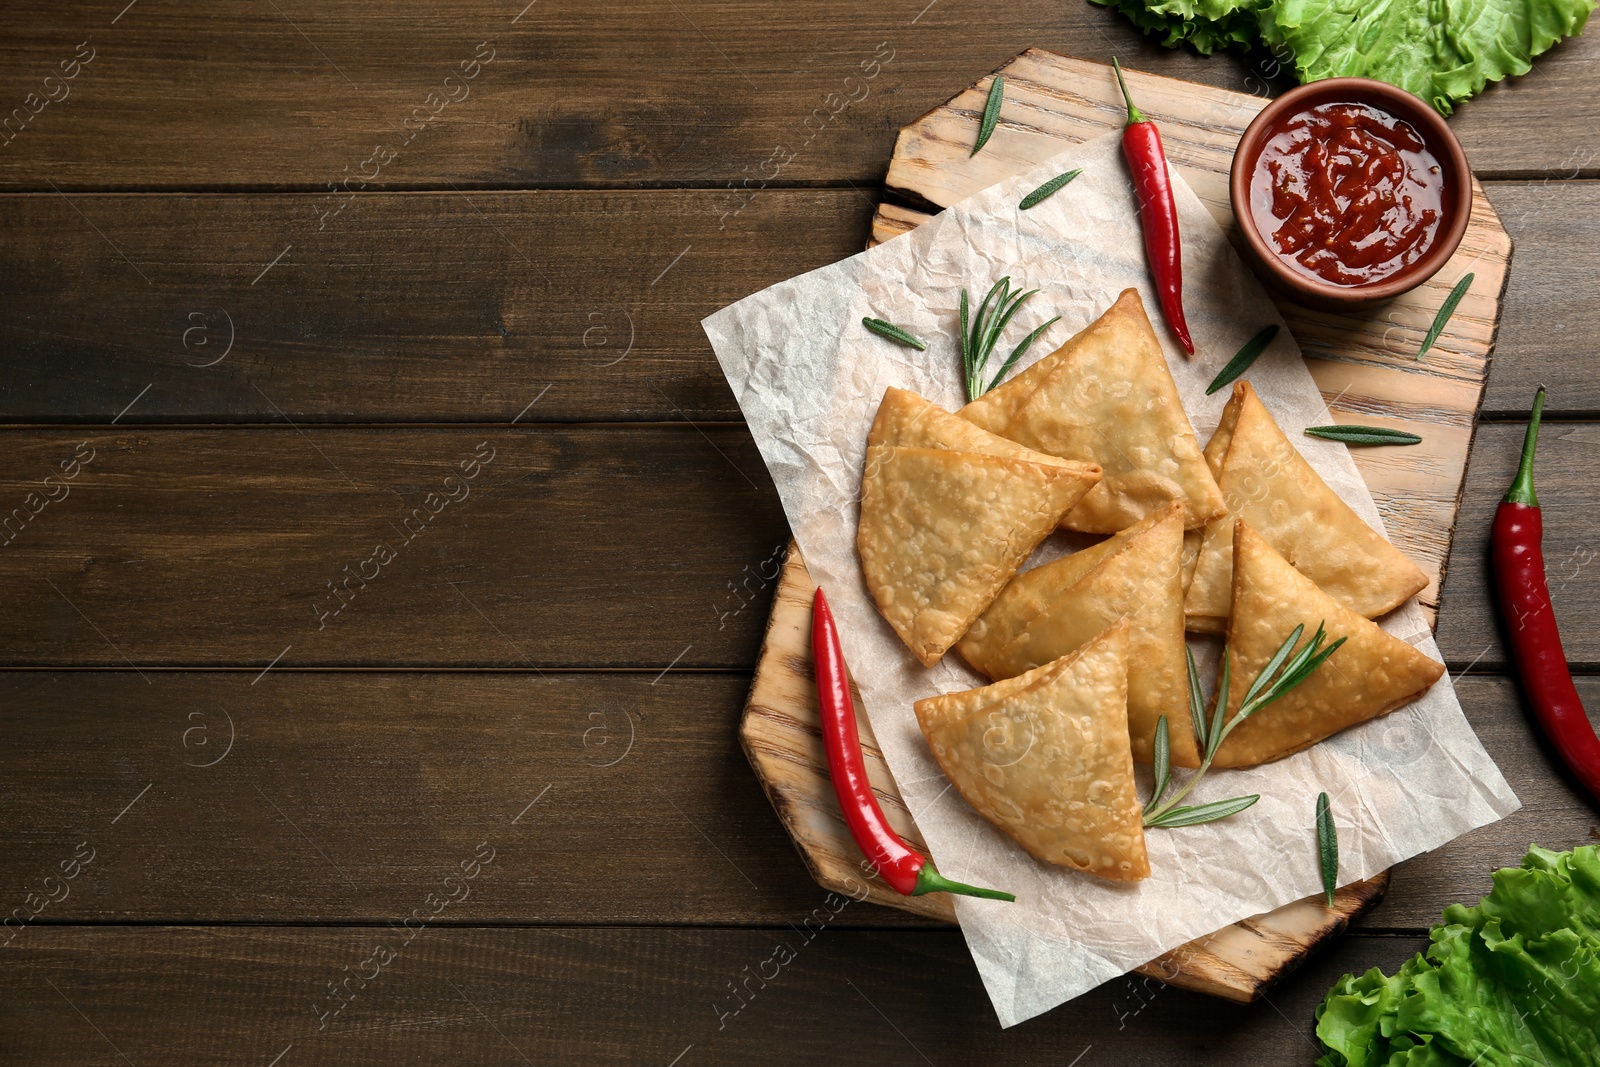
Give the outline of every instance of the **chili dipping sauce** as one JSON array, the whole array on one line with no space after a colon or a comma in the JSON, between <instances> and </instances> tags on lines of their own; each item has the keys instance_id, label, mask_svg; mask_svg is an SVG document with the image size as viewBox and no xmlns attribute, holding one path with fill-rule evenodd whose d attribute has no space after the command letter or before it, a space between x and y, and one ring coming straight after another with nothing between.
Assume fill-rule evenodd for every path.
<instances>
[{"instance_id":1,"label":"chili dipping sauce","mask_svg":"<svg viewBox=\"0 0 1600 1067\"><path fill-rule=\"evenodd\" d=\"M1444 214L1445 178L1439 163L1412 125L1368 104L1324 103L1289 117L1269 133L1252 176L1250 206L1257 228L1276 253L1295 270L1326 283L1354 287L1391 277L1423 256L1433 244Z\"/></svg>"}]
</instances>

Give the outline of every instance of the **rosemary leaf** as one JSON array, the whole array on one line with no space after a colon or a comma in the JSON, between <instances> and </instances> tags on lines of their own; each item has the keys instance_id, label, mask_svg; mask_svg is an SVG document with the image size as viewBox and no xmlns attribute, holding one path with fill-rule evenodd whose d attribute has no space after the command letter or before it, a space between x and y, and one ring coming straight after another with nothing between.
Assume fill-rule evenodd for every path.
<instances>
[{"instance_id":1,"label":"rosemary leaf","mask_svg":"<svg viewBox=\"0 0 1600 1067\"><path fill-rule=\"evenodd\" d=\"M1352 444L1373 445L1412 445L1420 443L1423 439L1418 435L1403 431L1385 428L1344 424L1306 428L1304 432L1310 436Z\"/></svg>"},{"instance_id":2,"label":"rosemary leaf","mask_svg":"<svg viewBox=\"0 0 1600 1067\"><path fill-rule=\"evenodd\" d=\"M1231 384L1249 368L1275 338L1279 330L1278 324L1272 324L1264 328L1248 341L1216 376L1207 388L1206 395L1211 395Z\"/></svg>"},{"instance_id":3,"label":"rosemary leaf","mask_svg":"<svg viewBox=\"0 0 1600 1067\"><path fill-rule=\"evenodd\" d=\"M977 137L969 156L975 156L984 146L992 135L998 121L1004 94L1004 77L997 74L993 77Z\"/></svg>"},{"instance_id":4,"label":"rosemary leaf","mask_svg":"<svg viewBox=\"0 0 1600 1067\"><path fill-rule=\"evenodd\" d=\"M1303 647L1295 649L1306 627L1298 625L1259 672L1233 717L1224 724L1224 716L1230 702L1231 678L1231 657L1225 648L1223 652L1211 725L1206 726L1203 700L1192 655L1188 655L1191 714L1202 755L1200 766L1168 801L1162 802L1170 777L1170 741L1166 717L1159 719L1156 742L1156 793L1144 807L1143 824L1150 827L1176 827L1208 822L1243 810L1260 798L1253 796L1189 807L1177 806L1209 770L1225 738L1244 720L1286 694L1317 670L1344 642L1344 637L1323 648L1327 630L1320 622L1317 631Z\"/></svg>"},{"instance_id":5,"label":"rosemary leaf","mask_svg":"<svg viewBox=\"0 0 1600 1067\"><path fill-rule=\"evenodd\" d=\"M1061 316L1055 316L1040 326L1025 337L1013 351L996 375L984 389L984 393L991 390L1003 379L1042 333L1059 320Z\"/></svg>"},{"instance_id":6,"label":"rosemary leaf","mask_svg":"<svg viewBox=\"0 0 1600 1067\"><path fill-rule=\"evenodd\" d=\"M1013 293L1008 290L991 316L990 326L983 338L985 361L988 353L992 352L1005 328L1020 309L1022 302L1037 293L1037 289L1023 293Z\"/></svg>"},{"instance_id":7,"label":"rosemary leaf","mask_svg":"<svg viewBox=\"0 0 1600 1067\"><path fill-rule=\"evenodd\" d=\"M994 298L998 295L1002 305L1009 298L1009 275L995 283L980 304L973 319L970 349L973 355L975 369L981 369L987 353L983 347L988 331L988 323L991 317L989 309Z\"/></svg>"},{"instance_id":8,"label":"rosemary leaf","mask_svg":"<svg viewBox=\"0 0 1600 1067\"><path fill-rule=\"evenodd\" d=\"M961 337L964 374L968 399L975 400L1000 383L1039 336L1060 318L1056 316L1029 333L1014 349L992 378L985 371L1003 332L1027 300L1037 294L1039 290L1017 291L1012 289L1010 277L1006 276L994 284L979 305L975 314L970 313L970 297L964 288L961 297Z\"/></svg>"},{"instance_id":9,"label":"rosemary leaf","mask_svg":"<svg viewBox=\"0 0 1600 1067\"><path fill-rule=\"evenodd\" d=\"M1274 684L1275 688L1281 685L1285 692L1295 683L1289 681L1297 675L1318 651L1326 637L1325 624L1319 624L1318 630L1307 643L1294 653L1283 666L1278 679Z\"/></svg>"},{"instance_id":10,"label":"rosemary leaf","mask_svg":"<svg viewBox=\"0 0 1600 1067\"><path fill-rule=\"evenodd\" d=\"M1073 180L1082 173L1081 168L1067 172L1049 180L1023 198L1019 205L1020 210L1030 209L1051 196Z\"/></svg>"},{"instance_id":11,"label":"rosemary leaf","mask_svg":"<svg viewBox=\"0 0 1600 1067\"><path fill-rule=\"evenodd\" d=\"M1146 821L1146 825L1155 827L1172 828L1196 825L1222 819L1249 808L1260 799L1259 795L1248 795L1200 805L1173 808L1159 816Z\"/></svg>"},{"instance_id":12,"label":"rosemary leaf","mask_svg":"<svg viewBox=\"0 0 1600 1067\"><path fill-rule=\"evenodd\" d=\"M1285 691L1297 685L1313 672L1345 642L1347 638L1341 637L1306 662L1293 677L1285 679Z\"/></svg>"},{"instance_id":13,"label":"rosemary leaf","mask_svg":"<svg viewBox=\"0 0 1600 1067\"><path fill-rule=\"evenodd\" d=\"M1462 299L1474 280L1474 274L1470 272L1461 278L1442 304L1415 358L1419 360L1437 340Z\"/></svg>"},{"instance_id":14,"label":"rosemary leaf","mask_svg":"<svg viewBox=\"0 0 1600 1067\"><path fill-rule=\"evenodd\" d=\"M927 347L924 343L904 329L885 320L868 317L864 317L861 324L873 332L919 351L926 351Z\"/></svg>"},{"instance_id":15,"label":"rosemary leaf","mask_svg":"<svg viewBox=\"0 0 1600 1067\"><path fill-rule=\"evenodd\" d=\"M1170 745L1168 721L1166 715L1159 716L1154 736L1153 750L1153 763L1154 785L1151 799L1145 808L1146 813L1154 809L1166 791L1170 780Z\"/></svg>"},{"instance_id":16,"label":"rosemary leaf","mask_svg":"<svg viewBox=\"0 0 1600 1067\"><path fill-rule=\"evenodd\" d=\"M1207 735L1207 748L1205 752L1204 762L1209 763L1219 747L1224 733L1223 726L1224 716L1230 700L1231 672L1231 658L1224 648L1220 672L1217 697L1212 719Z\"/></svg>"},{"instance_id":17,"label":"rosemary leaf","mask_svg":"<svg viewBox=\"0 0 1600 1067\"><path fill-rule=\"evenodd\" d=\"M972 355L969 343L968 331L969 325L969 299L966 291L963 287L960 299L960 334L963 369L969 400L972 399L973 379Z\"/></svg>"},{"instance_id":18,"label":"rosemary leaf","mask_svg":"<svg viewBox=\"0 0 1600 1067\"><path fill-rule=\"evenodd\" d=\"M1201 684L1193 654L1186 643L1185 647L1188 675L1190 713L1198 750L1203 754L1207 749L1207 725L1204 700Z\"/></svg>"},{"instance_id":19,"label":"rosemary leaf","mask_svg":"<svg viewBox=\"0 0 1600 1067\"><path fill-rule=\"evenodd\" d=\"M1289 636L1261 670L1247 691L1241 705L1241 710L1250 706L1260 694L1271 687L1275 677L1294 651L1295 647L1304 631L1304 624L1296 626Z\"/></svg>"},{"instance_id":20,"label":"rosemary leaf","mask_svg":"<svg viewBox=\"0 0 1600 1067\"><path fill-rule=\"evenodd\" d=\"M1338 881L1338 867L1339 859L1336 827L1331 816L1329 796L1325 791L1318 795L1316 806L1316 825L1321 876L1328 906L1333 907Z\"/></svg>"}]
</instances>

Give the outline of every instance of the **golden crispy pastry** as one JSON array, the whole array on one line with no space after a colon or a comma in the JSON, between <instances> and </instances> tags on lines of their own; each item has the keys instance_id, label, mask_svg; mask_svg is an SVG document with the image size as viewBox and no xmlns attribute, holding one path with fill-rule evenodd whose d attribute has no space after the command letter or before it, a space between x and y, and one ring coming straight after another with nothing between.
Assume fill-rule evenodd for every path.
<instances>
[{"instance_id":1,"label":"golden crispy pastry","mask_svg":"<svg viewBox=\"0 0 1600 1067\"><path fill-rule=\"evenodd\" d=\"M1083 464L1038 452L986 430L941 408L912 391L889 387L883 397L868 438L868 446L887 445L972 452L1072 468L1086 478L1098 480L1100 469L1092 464Z\"/></svg>"},{"instance_id":2,"label":"golden crispy pastry","mask_svg":"<svg viewBox=\"0 0 1600 1067\"><path fill-rule=\"evenodd\" d=\"M1038 451L1076 461L1098 463L1104 470L1103 478L1065 518L1066 528L1092 533L1116 533L1177 499L1187 508L1186 525L1192 529L1224 513L1222 497L1205 462L1162 351L1136 290L1125 290L1109 310L1057 352L1012 381L962 409L958 414ZM1018 402L1024 387L1032 391Z\"/></svg>"},{"instance_id":3,"label":"golden crispy pastry","mask_svg":"<svg viewBox=\"0 0 1600 1067\"><path fill-rule=\"evenodd\" d=\"M1197 768L1200 759L1190 714L1182 600L1181 563L1183 537L1183 505L1170 501L1167 507L1106 542L1113 549L1017 628L1017 619L1003 614L1036 603L1002 594L958 646L964 657L992 677L1010 677L1073 651L1118 620L1126 618L1130 624L1128 717L1133 758L1142 763L1152 762L1154 730L1161 715L1168 718L1172 765ZM997 649L973 635L992 632L998 637L1009 631L1016 634ZM1013 587L1042 568L1036 568L1013 582Z\"/></svg>"},{"instance_id":4,"label":"golden crispy pastry","mask_svg":"<svg viewBox=\"0 0 1600 1067\"><path fill-rule=\"evenodd\" d=\"M1229 514L1207 525L1185 604L1189 630L1222 633L1229 613L1234 518L1246 519L1262 537L1325 592L1363 617L1372 618L1390 611L1426 586L1427 578L1413 562L1361 519L1322 479L1283 434L1247 381L1237 382L1221 422L1206 449L1205 457L1223 493Z\"/></svg>"},{"instance_id":5,"label":"golden crispy pastry","mask_svg":"<svg viewBox=\"0 0 1600 1067\"><path fill-rule=\"evenodd\" d=\"M1248 686L1298 624L1305 626L1302 644L1311 639L1320 622L1326 629L1329 643L1345 637L1345 643L1307 679L1236 727L1222 744L1213 763L1217 767L1248 767L1286 757L1346 728L1390 712L1421 695L1443 675L1445 667L1338 602L1298 570L1241 519L1233 532L1233 612L1229 622L1228 645L1232 675L1227 720L1236 713Z\"/></svg>"},{"instance_id":6,"label":"golden crispy pastry","mask_svg":"<svg viewBox=\"0 0 1600 1067\"><path fill-rule=\"evenodd\" d=\"M1126 724L1128 624L1121 621L1071 655L1014 678L981 689L918 701L914 710L934 756L964 800L1040 860L1125 882L1149 877L1149 867Z\"/></svg>"},{"instance_id":7,"label":"golden crispy pastry","mask_svg":"<svg viewBox=\"0 0 1600 1067\"><path fill-rule=\"evenodd\" d=\"M1007 428L1025 402L1062 361L1073 354L1085 336L1096 324L1092 323L1068 340L1054 352L1040 359L1033 365L964 406L957 414L962 418L992 433L1004 436Z\"/></svg>"},{"instance_id":8,"label":"golden crispy pastry","mask_svg":"<svg viewBox=\"0 0 1600 1067\"><path fill-rule=\"evenodd\" d=\"M881 612L924 665L932 667L983 611L1065 513L1093 483L1092 473L1082 466L1062 466L970 452L879 445L868 447L862 491L858 545L867 584Z\"/></svg>"},{"instance_id":9,"label":"golden crispy pastry","mask_svg":"<svg viewBox=\"0 0 1600 1067\"><path fill-rule=\"evenodd\" d=\"M992 679L999 680L1022 672L1001 670L999 652L1047 607L1103 561L1123 548L1129 540L1146 530L1153 520L1146 520L1118 534L1064 557L1020 573L1008 584L956 645L957 650L972 667Z\"/></svg>"}]
</instances>

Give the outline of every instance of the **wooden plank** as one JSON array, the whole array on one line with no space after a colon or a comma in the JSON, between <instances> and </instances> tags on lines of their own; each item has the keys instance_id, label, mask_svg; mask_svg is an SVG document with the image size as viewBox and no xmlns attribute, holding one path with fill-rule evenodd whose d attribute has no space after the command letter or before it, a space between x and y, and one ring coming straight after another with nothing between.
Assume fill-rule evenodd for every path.
<instances>
[{"instance_id":1,"label":"wooden plank","mask_svg":"<svg viewBox=\"0 0 1600 1067\"><path fill-rule=\"evenodd\" d=\"M0 381L0 420L109 422L126 407L122 422L512 421L739 418L738 409L699 326L699 319L755 290L860 251L872 204L848 189L770 193L722 221L722 195L710 192L534 192L363 196L319 232L315 224L316 196L0 196L0 342L7 355Z\"/></svg>"},{"instance_id":2,"label":"wooden plank","mask_svg":"<svg viewBox=\"0 0 1600 1067\"><path fill-rule=\"evenodd\" d=\"M769 812L737 749L736 723L749 675L285 672L279 668L256 683L252 673L148 673L149 683L133 672L0 672L0 768L10 816L0 831L0 870L15 889L0 914L9 914L84 843L93 860L36 922L124 921L323 923L403 915L485 839L501 851L468 903L441 916L447 922L780 924L805 914L822 894L805 876L787 836ZM876 908L856 908L842 922L895 925L898 917ZM0 932L23 945L37 930Z\"/></svg>"},{"instance_id":3,"label":"wooden plank","mask_svg":"<svg viewBox=\"0 0 1600 1067\"><path fill-rule=\"evenodd\" d=\"M1551 410L1572 413L1600 412L1600 377L1593 373L1594 340L1600 336L1600 310L1591 296L1593 279L1600 271L1600 182L1549 179L1537 182L1494 184L1489 194L1517 245L1516 265L1509 279L1498 348L1485 399L1485 412L1526 414L1539 383L1550 388Z\"/></svg>"},{"instance_id":4,"label":"wooden plank","mask_svg":"<svg viewBox=\"0 0 1600 1067\"><path fill-rule=\"evenodd\" d=\"M1535 477L1542 509L1547 579L1560 624L1566 657L1578 670L1600 670L1600 605L1593 593L1600 576L1600 549L1594 542L1595 461L1600 441L1600 430L1587 422L1546 423L1541 432ZM1439 641L1454 668L1503 673L1509 666L1489 585L1488 540L1494 512L1516 470L1526 424L1510 422L1480 425L1475 441L1438 628Z\"/></svg>"},{"instance_id":5,"label":"wooden plank","mask_svg":"<svg viewBox=\"0 0 1600 1067\"><path fill-rule=\"evenodd\" d=\"M49 20L9 17L4 28L17 54L11 94L17 104L87 37L98 53L70 85L71 107L47 105L0 155L0 181L41 189L83 187L314 186L361 173L376 144L392 145L398 154L373 180L387 187L698 184L740 189L744 180L875 182L897 126L941 100L953 68L977 76L1033 43L1046 24L1054 36L1139 52L1139 34L1108 11L1088 5L1023 0L1009 18L978 27L962 14L933 8L866 16L846 0L824 0L756 13L705 0L642 4L603 1L575 10L474 0L424 12L390 4L376 11L352 1L237 8L225 20L199 21L175 0L143 0L113 27L103 6L71 3ZM1152 59L1191 76L1240 87L1249 73L1241 64L1149 49ZM486 40L494 58L468 81L459 69ZM173 153L172 144L204 149Z\"/></svg>"},{"instance_id":6,"label":"wooden plank","mask_svg":"<svg viewBox=\"0 0 1600 1067\"><path fill-rule=\"evenodd\" d=\"M0 583L27 609L0 616L0 666L265 666L289 645L283 665L377 665L661 667L749 667L755 660L778 552L787 541L786 523L753 444L742 427L665 426L394 429L246 429L10 430L0 455L1 519L44 502L45 479L86 439L96 458L0 550ZM1570 657L1584 669L1600 668L1600 608L1584 594L1594 557L1588 519L1600 502L1590 463L1600 426L1552 422L1541 452L1539 482L1546 513L1546 549ZM1508 423L1481 426L1439 629L1446 658L1456 668L1503 670L1481 561L1491 512L1510 476L1523 427ZM447 504L409 544L400 525L483 440L497 453L459 504ZM362 592L359 573L380 541L398 555ZM344 598L349 566L356 596L340 615L322 619Z\"/></svg>"},{"instance_id":7,"label":"wooden plank","mask_svg":"<svg viewBox=\"0 0 1600 1067\"><path fill-rule=\"evenodd\" d=\"M63 664L121 667L169 664L254 666L367 665L662 667L747 666L755 659L767 582L760 577L787 539L786 522L744 427L640 426L395 429L23 430L7 432L0 455L0 517L13 523L0 540L0 587L29 608L0 616L0 665ZM76 453L92 459L65 482L58 467Z\"/></svg>"},{"instance_id":8,"label":"wooden plank","mask_svg":"<svg viewBox=\"0 0 1600 1067\"><path fill-rule=\"evenodd\" d=\"M72 201L158 285L158 296L62 197L0 196L0 339L7 356L0 377L0 421L108 421L145 389L122 423L276 421L280 411L297 422L508 420L551 384L522 422L585 419L737 420L741 416L698 324L699 317L766 285L859 251L872 205L861 194L847 190L768 190L717 231L720 194L702 191L485 193L364 197L314 242L301 243L253 287L250 282L290 239L272 243L290 219L312 216L313 196L81 196ZM1589 338L1600 335L1600 312L1586 299L1588 278L1600 269L1600 181L1494 184L1487 190L1519 248L1484 410L1499 417L1525 412L1534 385L1546 382L1555 414L1600 414L1600 386L1591 371ZM878 237L902 231L924 215L885 204ZM517 248L556 280L548 290ZM224 351L231 321L235 344L219 364L203 367ZM203 254L192 246L195 232L215 238ZM450 285L415 265L437 263ZM1455 388L1455 378L1439 375L1432 388Z\"/></svg>"},{"instance_id":9,"label":"wooden plank","mask_svg":"<svg viewBox=\"0 0 1600 1067\"><path fill-rule=\"evenodd\" d=\"M807 925L758 931L615 929L425 929L405 946L402 933L381 927L304 929L48 928L15 947L0 979L0 1054L9 1062L121 1066L131 1063L266 1065L281 1054L283 1063L391 1064L396 1062L738 1064L770 1062L777 1047L785 1064L998 1062L1060 1066L1076 1056L1138 1067L1174 1064L1307 1063L1312 1057L1311 1013L1339 975L1378 965L1390 971L1425 944L1420 938L1349 937L1280 989L1270 1010L1221 1003L1141 979L1115 980L1025 1026L1000 1031L957 932L872 932L832 929L819 917ZM369 979L348 978L349 999L335 1016L328 986L360 972ZM826 917L833 904L818 890L816 905ZM394 905L399 916L413 901L402 896Z\"/></svg>"},{"instance_id":10,"label":"wooden plank","mask_svg":"<svg viewBox=\"0 0 1600 1067\"><path fill-rule=\"evenodd\" d=\"M257 672L146 672L149 684L132 671L0 671L0 781L7 783L7 818L0 826L0 883L13 887L0 915L8 916L86 841L95 858L11 948L55 922L301 923L366 922L402 914L483 839L504 851L467 908L441 916L447 923L688 923L777 926L801 920L821 894L739 750L737 732L750 675L445 672L309 672L275 669L253 684ZM1517 862L1531 840L1556 849L1590 842L1600 830L1594 811L1554 770L1505 679L1472 677L1460 684L1468 718L1526 806L1509 818L1395 868L1391 890L1365 923L1384 930L1420 930L1437 921L1445 906L1486 892L1490 870ZM927 926L938 920L864 904L839 915L843 926ZM1579 688L1591 707L1600 707L1600 678L1585 678ZM898 798L886 773L877 779L893 816ZM837 811L819 810L813 818L838 825Z\"/></svg>"},{"instance_id":11,"label":"wooden plank","mask_svg":"<svg viewBox=\"0 0 1600 1067\"><path fill-rule=\"evenodd\" d=\"M1490 890L1493 869L1518 865L1530 842L1561 851L1600 841L1600 813L1547 747L1522 702L1517 686L1510 679L1470 676L1456 680L1459 698L1474 730L1524 805L1502 821L1473 831L1443 847L1394 867L1387 900L1358 923L1360 928L1412 930L1439 922L1443 909L1452 902L1472 903ZM1579 691L1595 722L1600 726L1600 677L1579 678ZM1397 734L1382 738L1385 745L1405 746L1409 740Z\"/></svg>"},{"instance_id":12,"label":"wooden plank","mask_svg":"<svg viewBox=\"0 0 1600 1067\"><path fill-rule=\"evenodd\" d=\"M627 426L383 430L329 429L8 431L0 464L1 518L44 502L45 479L87 439L96 456L66 488L71 496L44 506L0 551L0 582L31 609L0 616L0 665L264 666L289 645L284 665L378 665L666 667L746 667L754 662L777 553L787 541L786 524L753 445L743 427ZM1541 450L1539 482L1546 513L1546 549L1570 657L1585 670L1600 667L1600 611L1584 593L1594 557L1587 520L1600 502L1589 462L1600 432L1594 423L1553 423ZM1509 423L1481 426L1440 623L1440 642L1452 666L1503 670L1482 561L1492 509L1509 480L1523 428ZM485 439L496 456L459 504L447 504L408 544L401 525ZM362 592L359 577L380 542L397 555ZM340 615L323 616L346 598L345 580L356 595ZM498 496L493 506L478 505L480 492Z\"/></svg>"},{"instance_id":13,"label":"wooden plank","mask_svg":"<svg viewBox=\"0 0 1600 1067\"><path fill-rule=\"evenodd\" d=\"M975 79L1029 46L1043 45L1105 59L1115 52L1136 67L1258 94L1282 88L1266 56L1253 68L1240 59L1157 48L1116 15L1095 5L1019 0L1003 19L975 20L945 4L865 15L846 0L822 0L755 12L705 0L643 5L605 0L574 10L475 1L425 11L337 2L231 7L223 18L197 21L179 0L142 0L131 10L74 0L40 18L14 14L2 20L11 62L4 107L23 107L0 150L0 184L49 191L51 181L64 188L315 187L361 173L376 144L392 145L398 156L373 179L389 187L689 183L726 186L771 176L775 161L795 155L777 175L784 181L876 181L895 129L945 99L950 81ZM1478 168L1494 174L1597 169L1586 138L1600 113L1589 92L1600 51L1591 37L1570 42L1539 60L1535 73L1463 107L1454 122ZM469 82L443 82L477 54L495 56ZM58 77L86 40L92 59L64 84ZM430 92L460 99L442 107Z\"/></svg>"}]
</instances>

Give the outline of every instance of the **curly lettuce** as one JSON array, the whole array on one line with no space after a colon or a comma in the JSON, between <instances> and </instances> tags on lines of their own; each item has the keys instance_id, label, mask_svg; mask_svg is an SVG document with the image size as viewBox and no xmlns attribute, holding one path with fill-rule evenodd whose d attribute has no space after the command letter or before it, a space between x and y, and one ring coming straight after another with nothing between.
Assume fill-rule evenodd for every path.
<instances>
[{"instance_id":1,"label":"curly lettuce","mask_svg":"<svg viewBox=\"0 0 1600 1067\"><path fill-rule=\"evenodd\" d=\"M1293 53L1297 75L1302 83L1346 75L1381 79L1418 95L1448 116L1456 104L1481 92L1487 83L1530 71L1532 59L1569 36L1579 35L1598 0L1093 0L1118 11L1169 47L1188 42L1206 55L1218 48L1286 47Z\"/></svg>"},{"instance_id":2,"label":"curly lettuce","mask_svg":"<svg viewBox=\"0 0 1600 1067\"><path fill-rule=\"evenodd\" d=\"M1347 975L1335 985L1317 1011L1317 1034L1325 1052L1317 1067L1600 1067L1600 847L1586 846L1561 854L1533 846L1520 867L1496 871L1493 890L1474 907L1452 905L1430 933L1431 948L1403 964L1392 978L1376 968L1360 976Z\"/></svg>"},{"instance_id":3,"label":"curly lettuce","mask_svg":"<svg viewBox=\"0 0 1600 1067\"><path fill-rule=\"evenodd\" d=\"M1260 13L1268 0L1246 0L1242 3L1224 0L1091 0L1117 11L1148 35L1157 37L1165 47L1175 47L1186 42L1202 54L1231 49L1246 51L1256 46L1261 38Z\"/></svg>"}]
</instances>

